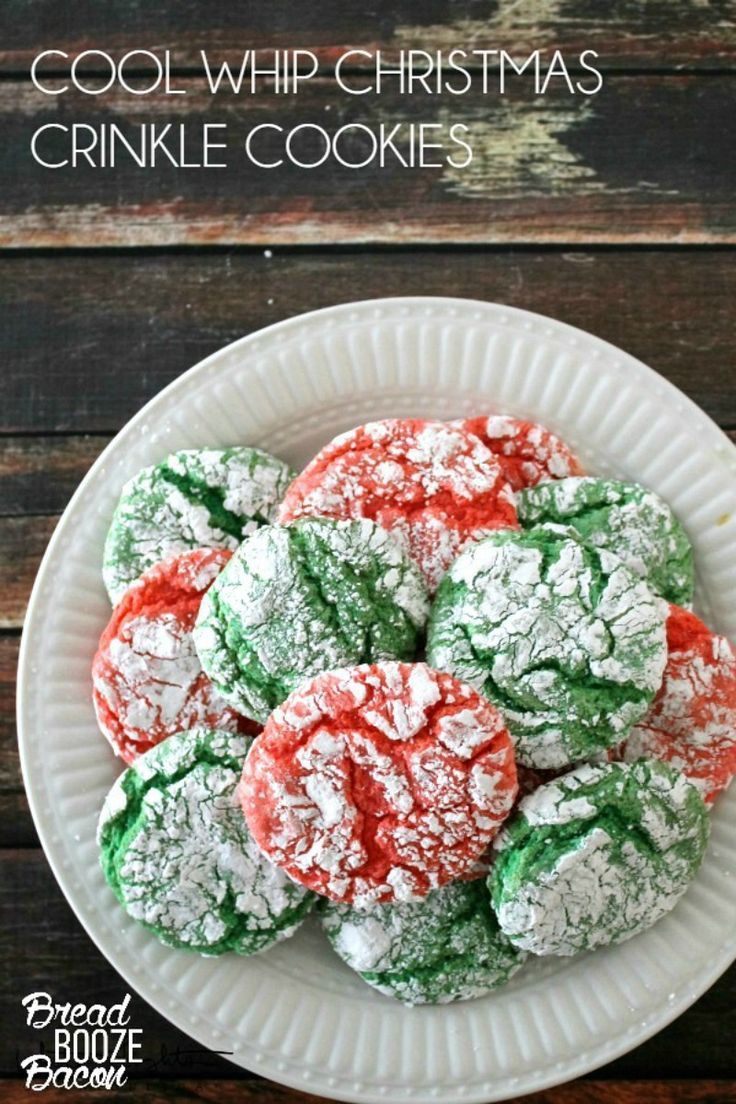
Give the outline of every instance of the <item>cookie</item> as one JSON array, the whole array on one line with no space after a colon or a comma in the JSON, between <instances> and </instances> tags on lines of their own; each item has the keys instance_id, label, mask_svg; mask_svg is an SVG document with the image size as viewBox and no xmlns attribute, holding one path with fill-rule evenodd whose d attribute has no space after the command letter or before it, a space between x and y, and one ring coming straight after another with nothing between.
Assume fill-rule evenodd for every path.
<instances>
[{"instance_id":1,"label":"cookie","mask_svg":"<svg viewBox=\"0 0 736 1104\"><path fill-rule=\"evenodd\" d=\"M420 574L390 535L368 520L340 521L307 518L287 527L264 527L245 541L204 599L193 635L203 667L224 698L239 711L262 723L298 684L322 670L387 658L414 659L428 612L428 597Z\"/></svg>"},{"instance_id":2,"label":"cookie","mask_svg":"<svg viewBox=\"0 0 736 1104\"><path fill-rule=\"evenodd\" d=\"M622 561L607 551L586 545L574 532L542 529L519 533L497 533L468 548L453 564L439 588L429 621L427 662L470 683L500 708L515 739L518 760L526 766L554 770L590 757L600 750L618 744L645 715L661 683L666 659L665 623L667 606Z\"/></svg>"},{"instance_id":3,"label":"cookie","mask_svg":"<svg viewBox=\"0 0 736 1104\"><path fill-rule=\"evenodd\" d=\"M689 605L693 598L694 570L692 547L682 527L666 503L653 492L636 484L584 476L543 484L522 491L518 496L519 518L525 528L548 523L557 523L574 527L589 544L615 553L638 575L646 580L654 592L679 605Z\"/></svg>"},{"instance_id":4,"label":"cookie","mask_svg":"<svg viewBox=\"0 0 736 1104\"><path fill-rule=\"evenodd\" d=\"M469 687L422 664L388 662L321 674L291 695L271 716L246 761L241 791L244 811L253 835L265 854L298 882L330 898L363 905L414 899L471 871L511 809L517 790L512 741L497 710Z\"/></svg>"},{"instance_id":5,"label":"cookie","mask_svg":"<svg viewBox=\"0 0 736 1104\"><path fill-rule=\"evenodd\" d=\"M688 887L704 856L710 826L706 808L696 789L670 765L642 759L634 764L585 765L542 787L524 799L496 841L497 855L488 884L501 929L517 947L539 955L567 955L628 939L646 929L671 910Z\"/></svg>"},{"instance_id":6,"label":"cookie","mask_svg":"<svg viewBox=\"0 0 736 1104\"><path fill-rule=\"evenodd\" d=\"M408 1005L446 1003L480 997L505 984L524 962L526 954L514 946L500 930L492 909L485 880L450 884L433 891L424 900L372 906L366 909L357 909L349 905L329 903L322 912L323 928L336 953L370 985Z\"/></svg>"},{"instance_id":7,"label":"cookie","mask_svg":"<svg viewBox=\"0 0 736 1104\"><path fill-rule=\"evenodd\" d=\"M279 522L286 523L300 517L318 515L336 518L368 517L396 536L422 572L432 591L464 543L491 529L517 527L514 498L496 457L473 435L447 424L414 419L394 419L369 423L337 437L318 454L290 486L279 512Z\"/></svg>"},{"instance_id":8,"label":"cookie","mask_svg":"<svg viewBox=\"0 0 736 1104\"><path fill-rule=\"evenodd\" d=\"M276 508L293 476L291 469L280 460L259 449L247 447L235 447L224 449L201 449L178 451L159 464L143 469L124 486L106 541L103 562L103 578L113 604L119 600L129 585L153 564L189 549L200 547L235 549L243 538L259 526L274 521Z\"/></svg>"},{"instance_id":9,"label":"cookie","mask_svg":"<svg viewBox=\"0 0 736 1104\"><path fill-rule=\"evenodd\" d=\"M128 764L157 744L182 730L198 726L255 732L257 726L241 717L221 697L203 671L194 646L191 632L204 594L232 555L227 549L201 549L184 553L149 569L126 593L115 608L100 641L92 664L93 698L98 724L114 750Z\"/></svg>"},{"instance_id":10,"label":"cookie","mask_svg":"<svg viewBox=\"0 0 736 1104\"><path fill-rule=\"evenodd\" d=\"M118 778L103 806L98 833L102 869L110 886L127 913L169 946L215 956L229 950L245 956L256 953L293 934L315 899L291 881L263 857L248 832L236 794L244 760L251 741L242 735L198 728L172 737L145 754Z\"/></svg>"},{"instance_id":11,"label":"cookie","mask_svg":"<svg viewBox=\"0 0 736 1104\"><path fill-rule=\"evenodd\" d=\"M452 423L477 436L498 458L505 477L514 491L533 486L543 481L556 480L584 474L580 462L560 438L540 424L503 415L490 415L459 420Z\"/></svg>"},{"instance_id":12,"label":"cookie","mask_svg":"<svg viewBox=\"0 0 736 1104\"><path fill-rule=\"evenodd\" d=\"M634 728L623 746L621 754L624 761L630 762L642 757L664 760L683 772L692 784L698 788L707 804L711 804L720 792L727 788L736 772L736 650L727 639L711 632L703 622L689 611L672 605L667 623L668 657L662 685L645 719Z\"/></svg>"}]
</instances>

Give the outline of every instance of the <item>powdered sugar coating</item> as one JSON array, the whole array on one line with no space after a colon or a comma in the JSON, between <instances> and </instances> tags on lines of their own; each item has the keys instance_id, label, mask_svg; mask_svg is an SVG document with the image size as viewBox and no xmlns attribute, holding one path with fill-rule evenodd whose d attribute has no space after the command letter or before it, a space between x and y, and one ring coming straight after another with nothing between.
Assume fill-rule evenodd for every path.
<instances>
[{"instance_id":1,"label":"powdered sugar coating","mask_svg":"<svg viewBox=\"0 0 736 1104\"><path fill-rule=\"evenodd\" d=\"M693 878L704 855L710 828L706 810L697 790L670 766L647 759L631 765L616 763L597 766L583 766L542 787L521 801L518 811L496 840L497 856L489 881L500 926L515 945L538 955L566 955L627 939L646 929L673 908Z\"/></svg>"},{"instance_id":2,"label":"powdered sugar coating","mask_svg":"<svg viewBox=\"0 0 736 1104\"><path fill-rule=\"evenodd\" d=\"M470 872L512 807L517 789L512 743L497 710L464 684L425 665L388 662L325 673L299 688L271 716L245 764L242 789L243 808L253 835L266 854L296 880L330 898L365 905L377 902L411 900Z\"/></svg>"},{"instance_id":3,"label":"powdered sugar coating","mask_svg":"<svg viewBox=\"0 0 736 1104\"><path fill-rule=\"evenodd\" d=\"M141 757L117 782L104 806L99 829L102 866L108 881L128 914L151 930L166 944L211 955L230 951L251 955L292 934L312 904L313 899L264 859L248 832L235 794L250 740L236 734L197 729L176 736Z\"/></svg>"},{"instance_id":4,"label":"powdered sugar coating","mask_svg":"<svg viewBox=\"0 0 736 1104\"><path fill-rule=\"evenodd\" d=\"M492 909L485 880L449 884L433 891L424 900L371 906L362 910L349 905L330 903L322 909L322 925L336 953L370 985L408 1005L446 1003L480 997L503 985L523 964L526 954L515 947L500 930Z\"/></svg>"},{"instance_id":5,"label":"powdered sugar coating","mask_svg":"<svg viewBox=\"0 0 736 1104\"><path fill-rule=\"evenodd\" d=\"M203 601L193 636L202 664L221 694L243 713L263 723L271 712L299 683L320 671L353 663L389 658L413 659L428 612L428 596L420 574L389 533L368 520L340 521L307 518L287 527L264 527L245 541Z\"/></svg>"},{"instance_id":6,"label":"powdered sugar coating","mask_svg":"<svg viewBox=\"0 0 736 1104\"><path fill-rule=\"evenodd\" d=\"M584 476L544 484L522 491L518 497L519 518L525 528L548 523L573 526L587 542L616 554L639 576L647 581L654 592L675 603L686 606L693 600L694 572L692 547L682 527L667 504L653 492L637 484Z\"/></svg>"},{"instance_id":7,"label":"powdered sugar coating","mask_svg":"<svg viewBox=\"0 0 736 1104\"><path fill-rule=\"evenodd\" d=\"M562 439L540 424L504 415L491 415L458 420L453 424L477 436L498 458L505 476L514 491L533 486L541 482L582 475L584 471L579 461Z\"/></svg>"},{"instance_id":8,"label":"powdered sugar coating","mask_svg":"<svg viewBox=\"0 0 736 1104\"><path fill-rule=\"evenodd\" d=\"M427 661L466 680L499 706L515 738L518 760L525 765L542 769L556 769L590 757L596 751L619 743L646 713L661 682L666 660L665 622L667 606L615 556L584 544L574 531L544 530L521 533L497 533L470 547L454 562L438 592L429 622Z\"/></svg>"},{"instance_id":9,"label":"powdered sugar coating","mask_svg":"<svg viewBox=\"0 0 736 1104\"><path fill-rule=\"evenodd\" d=\"M282 461L259 449L247 447L183 450L172 454L159 464L142 470L124 486L106 541L103 562L103 577L112 602L116 603L131 583L153 564L189 549L198 547L235 549L243 538L259 526L274 521L276 508L293 476L292 470Z\"/></svg>"},{"instance_id":10,"label":"powdered sugar coating","mask_svg":"<svg viewBox=\"0 0 736 1104\"><path fill-rule=\"evenodd\" d=\"M691 612L672 605L667 623L668 657L662 685L645 719L632 730L621 751L624 761L631 762L643 757L665 760L683 772L709 804L729 785L736 771L736 650L728 640L712 632Z\"/></svg>"},{"instance_id":11,"label":"powdered sugar coating","mask_svg":"<svg viewBox=\"0 0 736 1104\"><path fill-rule=\"evenodd\" d=\"M232 555L223 549L200 549L184 553L149 569L126 593L115 608L100 641L92 666L93 698L98 722L116 754L128 763L173 734L200 725L231 730L254 729L225 702L204 673L194 647L192 630L203 595Z\"/></svg>"},{"instance_id":12,"label":"powdered sugar coating","mask_svg":"<svg viewBox=\"0 0 736 1104\"><path fill-rule=\"evenodd\" d=\"M465 543L492 529L517 527L513 493L496 458L475 436L449 424L413 419L394 419L369 423L337 437L318 454L290 486L279 512L279 522L286 523L305 515L344 518L368 517L394 534L421 570L431 591L435 589L448 566Z\"/></svg>"}]
</instances>

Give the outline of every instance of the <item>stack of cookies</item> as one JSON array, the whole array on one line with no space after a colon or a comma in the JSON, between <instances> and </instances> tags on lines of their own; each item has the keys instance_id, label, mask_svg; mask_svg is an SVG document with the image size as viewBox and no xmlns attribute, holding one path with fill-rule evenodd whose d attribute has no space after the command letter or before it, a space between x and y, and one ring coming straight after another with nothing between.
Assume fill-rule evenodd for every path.
<instances>
[{"instance_id":1,"label":"stack of cookies","mask_svg":"<svg viewBox=\"0 0 736 1104\"><path fill-rule=\"evenodd\" d=\"M667 504L642 486L588 475L561 438L539 424L494 414L451 423L400 418L365 424L333 440L297 476L278 458L252 447L182 451L139 473L124 488L106 541L103 574L114 608L93 663L94 702L101 730L127 766L108 795L98 827L103 871L124 910L172 947L208 954L260 952L293 933L313 908L337 954L373 987L410 1005L481 997L506 982L530 955L569 955L631 938L674 907L702 862L708 838L708 809L736 772L736 650L691 613L694 573L691 543Z\"/></svg>"}]
</instances>

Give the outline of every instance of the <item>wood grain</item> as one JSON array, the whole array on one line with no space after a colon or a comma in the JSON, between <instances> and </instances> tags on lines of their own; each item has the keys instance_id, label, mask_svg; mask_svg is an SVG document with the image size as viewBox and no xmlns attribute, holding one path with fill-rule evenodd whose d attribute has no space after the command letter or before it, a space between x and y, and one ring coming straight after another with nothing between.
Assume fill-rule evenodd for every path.
<instances>
[{"instance_id":1,"label":"wood grain","mask_svg":"<svg viewBox=\"0 0 736 1104\"><path fill-rule=\"evenodd\" d=\"M554 46L573 53L595 47L611 66L725 65L734 62L736 47L733 6L726 0L680 0L675 4L635 1L608 6L585 0L552 0L546 3L475 0L379 0L369 6L357 0L325 0L318 6L275 0L267 4L237 5L224 0L162 0L153 6L138 0L110 0L104 5L87 0L61 6L53 0L4 0L1 66L6 72L26 68L38 50L53 47L73 52L92 46L110 50L119 56L132 47L168 47L179 65L199 64L199 49L234 60L247 48L310 47L327 63L348 46L380 47L392 59L400 48L444 49L466 45L503 48L525 56L532 48Z\"/></svg>"},{"instance_id":2,"label":"wood grain","mask_svg":"<svg viewBox=\"0 0 736 1104\"><path fill-rule=\"evenodd\" d=\"M450 294L518 306L554 316L603 337L645 361L682 389L722 425L736 426L736 391L733 385L733 303L736 299L736 267L727 251L696 251L442 252L429 250L412 253L273 253L160 253L61 256L7 255L0 259L0 328L4 335L4 381L0 428L6 433L113 433L162 387L194 363L234 339L280 319L334 303L385 295ZM15 512L21 500L38 512L62 507L50 504L43 469L45 444L21 462L12 441L0 466L0 513ZM98 446L80 440L67 447L68 488Z\"/></svg>"},{"instance_id":3,"label":"wood grain","mask_svg":"<svg viewBox=\"0 0 736 1104\"><path fill-rule=\"evenodd\" d=\"M645 1098L649 1104L730 1104L736 1100L736 1085L731 1081L722 1080L672 1081L618 1081L584 1080L542 1092L507 1100L506 1104L640 1104ZM173 1080L135 1082L135 1098L138 1104L262 1104L317 1104L324 1099L285 1088L270 1081L256 1080ZM132 1092L130 1087L119 1090L84 1090L84 1100L92 1104L128 1104ZM11 1081L4 1084L4 1100L9 1104L27 1104L28 1094L21 1082ZM62 1089L45 1090L44 1100L49 1104L68 1104L68 1093Z\"/></svg>"},{"instance_id":4,"label":"wood grain","mask_svg":"<svg viewBox=\"0 0 736 1104\"><path fill-rule=\"evenodd\" d=\"M0 847L37 847L38 841L31 817L21 775L15 724L15 684L19 642L19 636L0 636Z\"/></svg>"},{"instance_id":5,"label":"wood grain","mask_svg":"<svg viewBox=\"0 0 736 1104\"><path fill-rule=\"evenodd\" d=\"M18 667L18 652L20 641L18 634L0 636L0 847L36 847L39 843L23 785L17 735L15 731L15 671Z\"/></svg>"},{"instance_id":6,"label":"wood grain","mask_svg":"<svg viewBox=\"0 0 736 1104\"><path fill-rule=\"evenodd\" d=\"M0 441L0 517L8 516L56 513L63 509L83 476L110 438L82 435L65 438L25 437L6 437Z\"/></svg>"},{"instance_id":7,"label":"wood grain","mask_svg":"<svg viewBox=\"0 0 736 1104\"><path fill-rule=\"evenodd\" d=\"M22 81L0 83L0 123L4 136L1 156L0 245L7 247L225 245L323 245L327 243L579 243L736 243L736 204L725 146L736 112L736 81L727 77L611 76L597 97L572 97L559 91L535 98L526 87L502 97L473 92L465 96L336 95L332 81L317 80L298 96L212 96L197 79L181 81L187 95L138 97L112 90L99 98L72 93L54 100ZM408 170L390 155L387 168L348 169L330 159L311 171L288 164L270 171L247 164L242 146L249 129L264 122L290 128L315 121L332 130L349 123L403 125L398 144L406 149L410 124L465 122L475 150L473 164L461 169L445 167ZM142 170L128 159L111 170L86 165L42 170L28 152L32 133L43 124L81 122L94 126L112 120L132 136L141 123L184 125L194 146L204 122L228 124L228 169L176 169L170 163ZM46 160L63 159L66 139L56 130L46 133L40 152ZM283 137L270 130L264 134L258 157L270 161L283 153ZM369 151L365 134L352 132L342 152L359 162ZM313 158L320 147L307 137L300 156Z\"/></svg>"},{"instance_id":8,"label":"wood grain","mask_svg":"<svg viewBox=\"0 0 736 1104\"><path fill-rule=\"evenodd\" d=\"M43 854L37 850L0 851L0 960L7 964L0 980L0 1076L17 1073L16 1056L36 1052L40 1033L25 1026L18 1001L23 994L39 988L50 992L59 1000L89 1002L91 996L107 1004L121 1000L128 987L92 944L58 889ZM615 1078L640 1078L656 1070L667 1071L669 1077L736 1078L736 1060L731 1042L736 1025L736 967L732 967L710 990L707 999L702 999L666 1030L607 1068L606 1075ZM133 997L131 1026L142 1028L147 1064L134 1072L141 1076L181 1077L184 1066L188 1077L232 1076L232 1067L217 1055L183 1053L196 1047L140 998Z\"/></svg>"},{"instance_id":9,"label":"wood grain","mask_svg":"<svg viewBox=\"0 0 736 1104\"><path fill-rule=\"evenodd\" d=\"M44 551L58 520L56 516L0 518L0 629L19 628L22 624L31 586Z\"/></svg>"}]
</instances>

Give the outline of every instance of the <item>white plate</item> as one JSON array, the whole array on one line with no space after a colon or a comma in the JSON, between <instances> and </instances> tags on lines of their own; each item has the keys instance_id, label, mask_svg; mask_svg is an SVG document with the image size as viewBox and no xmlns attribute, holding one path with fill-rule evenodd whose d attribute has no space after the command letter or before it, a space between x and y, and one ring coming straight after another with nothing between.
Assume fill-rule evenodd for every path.
<instances>
[{"instance_id":1,"label":"white plate","mask_svg":"<svg viewBox=\"0 0 736 1104\"><path fill-rule=\"evenodd\" d=\"M167 949L125 917L102 880L94 840L97 810L118 769L96 727L90 699L89 663L110 610L99 574L103 540L123 480L175 448L243 442L263 446L299 466L337 432L374 417L414 414L447 417L495 409L535 417L561 432L591 470L633 478L659 491L680 515L697 549L699 611L718 629L736 638L736 450L703 412L649 368L592 336L546 318L503 307L448 298L376 300L324 310L278 324L217 352L165 389L132 420L93 466L64 514L41 566L30 604L19 669L19 731L23 770L36 826L57 879L88 933L128 983L173 1023L210 1049L232 1050L235 1063L292 1087L347 1101L492 1101L538 1089L581 1075L632 1048L677 1016L705 990L736 956L736 788L717 803L709 852L697 879L675 911L646 933L618 947L567 960L534 960L498 993L472 1003L408 1010L369 989L336 958L311 922L293 939L254 959L206 959Z\"/></svg>"}]
</instances>

